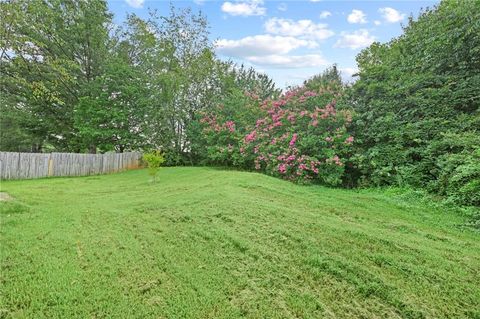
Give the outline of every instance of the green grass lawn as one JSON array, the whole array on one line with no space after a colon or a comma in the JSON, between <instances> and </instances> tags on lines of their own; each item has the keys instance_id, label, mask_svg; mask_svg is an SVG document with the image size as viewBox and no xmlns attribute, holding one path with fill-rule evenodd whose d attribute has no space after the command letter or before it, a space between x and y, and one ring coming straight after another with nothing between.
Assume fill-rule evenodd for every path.
<instances>
[{"instance_id":1,"label":"green grass lawn","mask_svg":"<svg viewBox=\"0 0 480 319\"><path fill-rule=\"evenodd\" d=\"M163 168L156 184L151 184L145 169L104 176L2 182L2 191L9 193L15 200L1 203L1 284L0 317L25 318L381 318L480 318L480 233L458 226L466 222L462 216L400 200L379 191L356 191L297 185L259 174L203 168Z\"/></svg>"}]
</instances>

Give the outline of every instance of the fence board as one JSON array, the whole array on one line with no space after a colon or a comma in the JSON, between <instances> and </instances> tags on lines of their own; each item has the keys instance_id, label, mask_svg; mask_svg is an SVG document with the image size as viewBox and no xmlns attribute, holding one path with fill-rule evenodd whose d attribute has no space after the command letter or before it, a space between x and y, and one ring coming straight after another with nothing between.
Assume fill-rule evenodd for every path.
<instances>
[{"instance_id":1,"label":"fence board","mask_svg":"<svg viewBox=\"0 0 480 319\"><path fill-rule=\"evenodd\" d=\"M0 152L0 179L4 180L9 179L25 179L38 178L52 176L80 176L102 174L117 172L128 169L134 169L140 167L140 162L141 154L137 152L121 153L89 154L63 153L28 153L6 152Z\"/></svg>"}]
</instances>

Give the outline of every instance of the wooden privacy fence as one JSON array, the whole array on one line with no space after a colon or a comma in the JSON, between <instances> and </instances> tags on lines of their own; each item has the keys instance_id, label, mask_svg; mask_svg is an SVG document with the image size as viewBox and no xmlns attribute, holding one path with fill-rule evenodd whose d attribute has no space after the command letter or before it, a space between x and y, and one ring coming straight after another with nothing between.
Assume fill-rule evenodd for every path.
<instances>
[{"instance_id":1,"label":"wooden privacy fence","mask_svg":"<svg viewBox=\"0 0 480 319\"><path fill-rule=\"evenodd\" d=\"M101 174L116 172L128 169L132 169L140 167L140 163L141 153L136 152L120 153L90 154L64 153L28 153L6 152L0 152L0 179L25 179L46 177L53 176L79 176Z\"/></svg>"}]
</instances>

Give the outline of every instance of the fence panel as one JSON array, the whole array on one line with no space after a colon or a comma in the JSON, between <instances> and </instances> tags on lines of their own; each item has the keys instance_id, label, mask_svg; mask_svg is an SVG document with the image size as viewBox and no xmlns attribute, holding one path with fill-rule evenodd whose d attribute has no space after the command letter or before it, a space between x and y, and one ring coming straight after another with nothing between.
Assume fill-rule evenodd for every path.
<instances>
[{"instance_id":1,"label":"fence panel","mask_svg":"<svg viewBox=\"0 0 480 319\"><path fill-rule=\"evenodd\" d=\"M140 162L141 154L137 152L121 153L89 154L65 153L28 153L6 152L0 152L0 179L4 180L9 179L25 179L38 178L52 176L80 176L102 174L117 172L128 169L140 168Z\"/></svg>"}]
</instances>

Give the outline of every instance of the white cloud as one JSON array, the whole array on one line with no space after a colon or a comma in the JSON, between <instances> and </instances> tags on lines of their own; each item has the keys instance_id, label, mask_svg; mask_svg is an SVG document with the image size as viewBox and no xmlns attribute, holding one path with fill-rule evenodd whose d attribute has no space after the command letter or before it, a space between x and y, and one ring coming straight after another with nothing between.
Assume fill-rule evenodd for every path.
<instances>
[{"instance_id":1,"label":"white cloud","mask_svg":"<svg viewBox=\"0 0 480 319\"><path fill-rule=\"evenodd\" d=\"M286 11L287 9L287 4L285 3L280 3L278 7L276 8L280 11Z\"/></svg>"},{"instance_id":2,"label":"white cloud","mask_svg":"<svg viewBox=\"0 0 480 319\"><path fill-rule=\"evenodd\" d=\"M234 16L261 16L266 14L266 9L263 5L263 0L251 0L249 1L235 2L235 3L227 1L222 4L221 9L224 12Z\"/></svg>"},{"instance_id":3,"label":"white cloud","mask_svg":"<svg viewBox=\"0 0 480 319\"><path fill-rule=\"evenodd\" d=\"M245 58L251 63L267 67L280 68L298 68L317 67L324 66L328 65L328 61L320 54L312 54L308 55L279 55L257 56L253 56Z\"/></svg>"},{"instance_id":4,"label":"white cloud","mask_svg":"<svg viewBox=\"0 0 480 319\"><path fill-rule=\"evenodd\" d=\"M358 69L354 68L350 68L348 67L346 68L341 68L339 69L342 74L342 75L350 77L354 76L352 75L358 72Z\"/></svg>"},{"instance_id":5,"label":"white cloud","mask_svg":"<svg viewBox=\"0 0 480 319\"><path fill-rule=\"evenodd\" d=\"M321 18L319 19L324 19L332 15L331 12L327 11L322 11L319 16Z\"/></svg>"},{"instance_id":6,"label":"white cloud","mask_svg":"<svg viewBox=\"0 0 480 319\"><path fill-rule=\"evenodd\" d=\"M343 81L347 82L351 82L355 81L355 78L352 76L357 73L358 73L358 70L359 69L346 67L347 68L340 68L339 70Z\"/></svg>"},{"instance_id":7,"label":"white cloud","mask_svg":"<svg viewBox=\"0 0 480 319\"><path fill-rule=\"evenodd\" d=\"M125 0L126 3L130 6L134 8L143 8L144 0Z\"/></svg>"},{"instance_id":8,"label":"white cloud","mask_svg":"<svg viewBox=\"0 0 480 319\"><path fill-rule=\"evenodd\" d=\"M285 54L293 50L301 47L314 48L319 45L314 41L299 39L292 37L265 35L257 35L255 36L250 36L237 40L219 39L215 44L218 52L225 55L235 57L264 56L278 54Z\"/></svg>"},{"instance_id":9,"label":"white cloud","mask_svg":"<svg viewBox=\"0 0 480 319\"><path fill-rule=\"evenodd\" d=\"M360 24L367 23L366 16L366 15L363 11L355 9L353 9L351 13L348 15L347 20L348 22L353 24L358 23L362 23Z\"/></svg>"},{"instance_id":10,"label":"white cloud","mask_svg":"<svg viewBox=\"0 0 480 319\"><path fill-rule=\"evenodd\" d=\"M393 23L402 21L405 17L405 15L394 9L389 7L384 7L386 8L381 8L378 10L382 15L386 22Z\"/></svg>"},{"instance_id":11,"label":"white cloud","mask_svg":"<svg viewBox=\"0 0 480 319\"><path fill-rule=\"evenodd\" d=\"M203 5L204 4L206 0L193 0L194 3L198 5Z\"/></svg>"},{"instance_id":12,"label":"white cloud","mask_svg":"<svg viewBox=\"0 0 480 319\"><path fill-rule=\"evenodd\" d=\"M374 24L377 26L381 25L381 21L377 20L376 21L375 19Z\"/></svg>"},{"instance_id":13,"label":"white cloud","mask_svg":"<svg viewBox=\"0 0 480 319\"><path fill-rule=\"evenodd\" d=\"M341 32L341 38L335 43L334 47L343 48L357 49L369 46L369 45L375 41L375 37L369 34L368 30L364 29L359 29L361 30L354 31L350 33L348 32Z\"/></svg>"},{"instance_id":14,"label":"white cloud","mask_svg":"<svg viewBox=\"0 0 480 319\"><path fill-rule=\"evenodd\" d=\"M319 2L323 0L321 0L310 0L310 2Z\"/></svg>"},{"instance_id":15,"label":"white cloud","mask_svg":"<svg viewBox=\"0 0 480 319\"><path fill-rule=\"evenodd\" d=\"M274 34L285 36L299 37L301 38L322 40L332 36L334 33L332 30L328 29L326 24L316 24L310 20L302 20L294 21L290 19L272 18L266 21L264 26L266 31L269 33Z\"/></svg>"}]
</instances>

